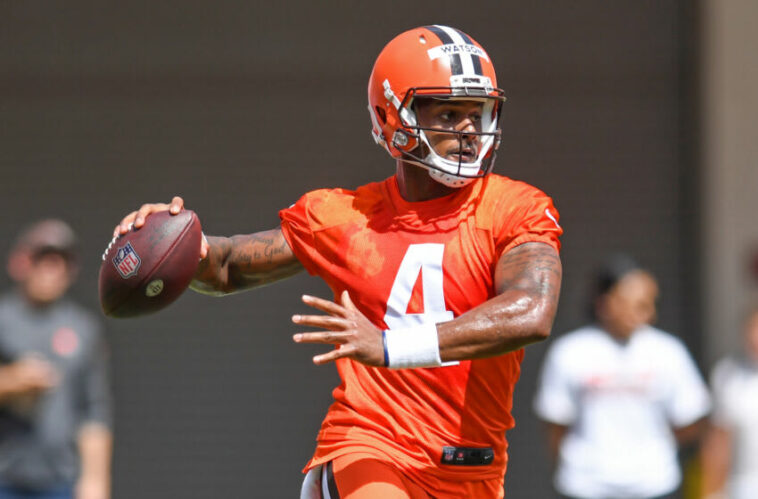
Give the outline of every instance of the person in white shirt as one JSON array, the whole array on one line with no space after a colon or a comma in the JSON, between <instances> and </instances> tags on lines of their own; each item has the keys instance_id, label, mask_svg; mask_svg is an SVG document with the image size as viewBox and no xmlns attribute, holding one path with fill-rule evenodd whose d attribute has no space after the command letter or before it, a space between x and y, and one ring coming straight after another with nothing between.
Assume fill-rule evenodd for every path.
<instances>
[{"instance_id":1,"label":"person in white shirt","mask_svg":"<svg viewBox=\"0 0 758 499\"><path fill-rule=\"evenodd\" d=\"M709 392L685 345L679 339L650 325L655 320L658 286L654 276L627 256L615 256L597 273L592 304L594 323L559 337L548 349L534 403L535 412L546 424L550 449L556 465L554 485L560 495L571 498L604 499L673 497L681 481L681 473L677 457L678 444L695 440L703 429L710 407Z\"/></svg>"},{"instance_id":2,"label":"person in white shirt","mask_svg":"<svg viewBox=\"0 0 758 499\"><path fill-rule=\"evenodd\" d=\"M707 498L752 499L758 497L758 413L758 305L747 314L744 329L744 351L738 355L721 359L714 367L711 374L711 384L714 401L714 410L710 423L710 427L701 450L703 496Z\"/></svg>"}]
</instances>

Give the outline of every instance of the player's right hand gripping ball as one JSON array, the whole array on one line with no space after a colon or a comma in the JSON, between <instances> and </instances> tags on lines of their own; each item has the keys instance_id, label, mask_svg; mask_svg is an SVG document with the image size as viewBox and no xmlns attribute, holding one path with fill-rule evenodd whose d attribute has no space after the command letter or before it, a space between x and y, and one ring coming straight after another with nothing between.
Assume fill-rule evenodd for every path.
<instances>
[{"instance_id":1,"label":"player's right hand gripping ball","mask_svg":"<svg viewBox=\"0 0 758 499\"><path fill-rule=\"evenodd\" d=\"M163 309L177 299L188 287L199 265L202 233L199 219L192 210L182 210L178 215L171 215L168 211L158 212L147 217L143 226L113 239L104 252L99 274L99 295L102 309L106 316L119 318L143 315Z\"/></svg>"}]
</instances>

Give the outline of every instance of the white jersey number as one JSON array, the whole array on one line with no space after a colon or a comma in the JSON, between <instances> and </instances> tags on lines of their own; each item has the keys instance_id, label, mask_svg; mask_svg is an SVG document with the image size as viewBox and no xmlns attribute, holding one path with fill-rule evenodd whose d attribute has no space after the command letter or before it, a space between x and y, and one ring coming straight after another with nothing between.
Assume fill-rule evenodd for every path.
<instances>
[{"instance_id":1,"label":"white jersey number","mask_svg":"<svg viewBox=\"0 0 758 499\"><path fill-rule=\"evenodd\" d=\"M426 244L410 244L397 271L387 304L387 309L384 321L390 329L406 328L421 324L446 322L454 318L453 312L446 310L443 288L443 276L442 267L444 248L444 244L428 243ZM422 277L423 313L406 313L414 287L420 272ZM442 365L453 365L459 362L447 362Z\"/></svg>"}]
</instances>

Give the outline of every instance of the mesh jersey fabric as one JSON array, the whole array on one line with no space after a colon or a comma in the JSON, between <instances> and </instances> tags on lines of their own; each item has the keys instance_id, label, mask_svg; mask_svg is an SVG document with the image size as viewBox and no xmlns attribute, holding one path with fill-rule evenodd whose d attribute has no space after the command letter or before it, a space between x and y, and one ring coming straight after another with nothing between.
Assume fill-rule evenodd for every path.
<instances>
[{"instance_id":1,"label":"mesh jersey fabric","mask_svg":"<svg viewBox=\"0 0 758 499\"><path fill-rule=\"evenodd\" d=\"M346 289L356 305L378 328L387 329L389 318L404 324L455 318L494 296L494 268L501 254L525 242L543 242L559 250L560 225L551 199L533 186L492 174L444 197L420 202L406 202L399 193L396 176L351 190L325 189L308 192L288 209L281 210L282 231L293 252L309 272L324 279L337 298ZM507 465L506 431L514 426L511 410L513 390L519 375L523 349L495 357L461 362L451 366L397 370L370 367L345 358L335 362L342 382L333 392L334 400L319 431L317 449L306 469L350 453L368 453L393 463L426 487L437 488L446 480L502 479ZM483 466L454 466L441 464L442 446L491 447L496 451L493 463ZM410 295L399 301L392 296L404 262L415 247L418 265L410 268L410 280L414 282ZM429 297L436 294L444 298L444 305L435 305ZM428 247L443 250L425 252ZM431 277L441 274L439 282ZM430 289L441 284L442 290Z\"/></svg>"}]
</instances>

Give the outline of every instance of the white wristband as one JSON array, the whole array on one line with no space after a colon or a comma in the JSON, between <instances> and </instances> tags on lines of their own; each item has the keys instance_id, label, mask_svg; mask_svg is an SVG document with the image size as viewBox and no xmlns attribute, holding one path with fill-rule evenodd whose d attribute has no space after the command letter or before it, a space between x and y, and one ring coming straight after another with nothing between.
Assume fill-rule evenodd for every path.
<instances>
[{"instance_id":1,"label":"white wristband","mask_svg":"<svg viewBox=\"0 0 758 499\"><path fill-rule=\"evenodd\" d=\"M436 324L431 323L405 328L383 330L385 365L390 368L395 369L422 367L436 367L442 364L439 352L438 334Z\"/></svg>"}]
</instances>

